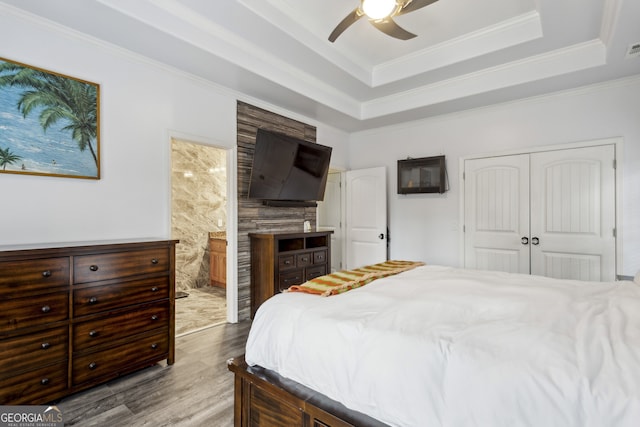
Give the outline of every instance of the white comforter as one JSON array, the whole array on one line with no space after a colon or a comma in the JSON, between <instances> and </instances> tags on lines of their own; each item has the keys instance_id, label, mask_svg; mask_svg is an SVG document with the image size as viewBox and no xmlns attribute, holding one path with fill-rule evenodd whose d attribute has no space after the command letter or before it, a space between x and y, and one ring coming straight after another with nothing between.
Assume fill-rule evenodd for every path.
<instances>
[{"instance_id":1,"label":"white comforter","mask_svg":"<svg viewBox=\"0 0 640 427\"><path fill-rule=\"evenodd\" d=\"M395 426L456 426L507 427L522 426L597 427L640 426L640 286L631 282L600 283L559 280L532 276L456 269L438 266L425 266L391 277L375 281L361 288L327 298L299 293L279 294L266 301L256 313L246 348L246 362L273 370L385 423Z\"/></svg>"}]
</instances>

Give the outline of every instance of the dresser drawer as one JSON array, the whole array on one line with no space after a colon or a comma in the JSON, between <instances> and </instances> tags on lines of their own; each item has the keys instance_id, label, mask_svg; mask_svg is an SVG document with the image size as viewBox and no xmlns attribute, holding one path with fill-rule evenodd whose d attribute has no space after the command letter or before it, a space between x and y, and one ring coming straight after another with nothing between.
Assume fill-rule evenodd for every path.
<instances>
[{"instance_id":1,"label":"dresser drawer","mask_svg":"<svg viewBox=\"0 0 640 427\"><path fill-rule=\"evenodd\" d=\"M169 319L169 309L168 300L164 302L140 307L136 307L130 311L73 325L73 336L74 352L79 352L94 347L102 345L107 345L115 340L138 334L168 325Z\"/></svg>"},{"instance_id":2,"label":"dresser drawer","mask_svg":"<svg viewBox=\"0 0 640 427\"><path fill-rule=\"evenodd\" d=\"M296 257L297 267L301 267L300 268L308 266L312 264L313 260L313 255L310 251L305 253L297 254Z\"/></svg>"},{"instance_id":3,"label":"dresser drawer","mask_svg":"<svg viewBox=\"0 0 640 427\"><path fill-rule=\"evenodd\" d=\"M0 378L4 375L31 369L63 360L67 358L68 348L68 327L64 326L44 331L0 341L0 355L2 355L2 363L0 363Z\"/></svg>"},{"instance_id":4,"label":"dresser drawer","mask_svg":"<svg viewBox=\"0 0 640 427\"><path fill-rule=\"evenodd\" d=\"M0 332L15 330L21 328L39 325L68 319L68 292L60 292L21 298L8 299L0 301Z\"/></svg>"},{"instance_id":5,"label":"dresser drawer","mask_svg":"<svg viewBox=\"0 0 640 427\"><path fill-rule=\"evenodd\" d=\"M68 257L62 257L58 258L49 258L29 260L13 261L8 261L0 262L0 297L6 297L17 294L24 295L29 292L42 290L49 291L55 287L68 286L70 282L70 262Z\"/></svg>"},{"instance_id":6,"label":"dresser drawer","mask_svg":"<svg viewBox=\"0 0 640 427\"><path fill-rule=\"evenodd\" d=\"M298 285L304 283L304 273L302 269L298 269L293 271L279 274L279 280L278 291L282 291L288 288L293 285Z\"/></svg>"},{"instance_id":7,"label":"dresser drawer","mask_svg":"<svg viewBox=\"0 0 640 427\"><path fill-rule=\"evenodd\" d=\"M305 281L307 281L320 276L327 274L326 267L325 265L320 265L312 267L306 269L305 274Z\"/></svg>"},{"instance_id":8,"label":"dresser drawer","mask_svg":"<svg viewBox=\"0 0 640 427\"><path fill-rule=\"evenodd\" d=\"M162 332L152 335L138 338L134 336L129 343L108 349L81 356L75 356L73 362L72 381L74 385L80 384L107 376L113 377L129 371L135 366L139 367L146 363L152 363L166 358L168 354L168 328L164 328Z\"/></svg>"},{"instance_id":9,"label":"dresser drawer","mask_svg":"<svg viewBox=\"0 0 640 427\"><path fill-rule=\"evenodd\" d=\"M296 267L295 259L295 255L287 255L283 256L279 256L278 259L278 266L279 270L284 270L291 269Z\"/></svg>"},{"instance_id":10,"label":"dresser drawer","mask_svg":"<svg viewBox=\"0 0 640 427\"><path fill-rule=\"evenodd\" d=\"M319 251L314 251L313 254L313 263L316 264L322 264L327 262L327 251L325 250L321 250Z\"/></svg>"},{"instance_id":11,"label":"dresser drawer","mask_svg":"<svg viewBox=\"0 0 640 427\"><path fill-rule=\"evenodd\" d=\"M110 279L143 274L168 271L170 267L169 248L154 248L150 249L112 253L77 256L74 259L74 283L83 283Z\"/></svg>"},{"instance_id":12,"label":"dresser drawer","mask_svg":"<svg viewBox=\"0 0 640 427\"><path fill-rule=\"evenodd\" d=\"M169 298L169 277L161 277L115 283L109 285L74 288L73 293L73 298L74 316L77 317L142 303Z\"/></svg>"},{"instance_id":13,"label":"dresser drawer","mask_svg":"<svg viewBox=\"0 0 640 427\"><path fill-rule=\"evenodd\" d=\"M33 404L43 404L60 395L67 387L67 360L64 361L5 379L0 380L0 405Z\"/></svg>"}]
</instances>

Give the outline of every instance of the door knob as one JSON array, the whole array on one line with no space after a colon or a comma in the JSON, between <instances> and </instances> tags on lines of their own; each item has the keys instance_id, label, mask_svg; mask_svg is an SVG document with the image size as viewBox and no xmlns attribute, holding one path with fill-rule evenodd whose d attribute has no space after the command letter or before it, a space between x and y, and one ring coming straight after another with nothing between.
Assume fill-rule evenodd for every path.
<instances>
[{"instance_id":1,"label":"door knob","mask_svg":"<svg viewBox=\"0 0 640 427\"><path fill-rule=\"evenodd\" d=\"M535 237L533 237L532 240L532 244L534 245L538 245L539 243L539 238Z\"/></svg>"},{"instance_id":2,"label":"door knob","mask_svg":"<svg viewBox=\"0 0 640 427\"><path fill-rule=\"evenodd\" d=\"M379 239L383 240L384 238L384 234L382 233L380 233L378 237Z\"/></svg>"},{"instance_id":3,"label":"door knob","mask_svg":"<svg viewBox=\"0 0 640 427\"><path fill-rule=\"evenodd\" d=\"M521 242L523 245L527 245L529 242L529 241L528 237L523 237L521 238Z\"/></svg>"}]
</instances>

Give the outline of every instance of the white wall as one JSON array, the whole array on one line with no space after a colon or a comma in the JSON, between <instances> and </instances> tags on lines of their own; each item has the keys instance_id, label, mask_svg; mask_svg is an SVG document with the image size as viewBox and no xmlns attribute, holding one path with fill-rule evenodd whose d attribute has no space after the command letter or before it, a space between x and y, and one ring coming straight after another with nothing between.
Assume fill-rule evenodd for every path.
<instances>
[{"instance_id":1,"label":"white wall","mask_svg":"<svg viewBox=\"0 0 640 427\"><path fill-rule=\"evenodd\" d=\"M78 241L104 239L150 237L170 238L170 134L191 135L197 140L214 141L218 147L234 147L236 143L236 99L242 96L119 49L25 15L14 15L10 12L0 14L0 40L4 39L2 57L100 84L101 102L101 180L91 180L0 174L0 245ZM317 139L320 144L344 147L348 136L327 126L290 114L292 118L317 126L319 135L328 135L329 140ZM346 149L339 148L333 151L335 164L347 165ZM251 99L243 99L265 109L271 107ZM284 115L288 112L275 111Z\"/></svg>"},{"instance_id":2,"label":"white wall","mask_svg":"<svg viewBox=\"0 0 640 427\"><path fill-rule=\"evenodd\" d=\"M348 167L348 146L349 134L337 129L327 126L317 126L316 142L325 145L332 147L331 162L331 168L338 170L346 170Z\"/></svg>"},{"instance_id":3,"label":"white wall","mask_svg":"<svg viewBox=\"0 0 640 427\"><path fill-rule=\"evenodd\" d=\"M623 137L625 151L617 156L623 168L622 197L622 229L623 263L617 274L634 275L640 267L640 76L572 91L428 119L399 127L384 128L352 134L349 157L351 169L383 165L388 169L388 200L390 235L390 254L392 258L421 260L434 264L459 265L459 159L468 155L531 147L553 145L612 137ZM445 154L451 190L442 195L398 195L396 190L397 170L396 160L408 157L423 157Z\"/></svg>"}]
</instances>

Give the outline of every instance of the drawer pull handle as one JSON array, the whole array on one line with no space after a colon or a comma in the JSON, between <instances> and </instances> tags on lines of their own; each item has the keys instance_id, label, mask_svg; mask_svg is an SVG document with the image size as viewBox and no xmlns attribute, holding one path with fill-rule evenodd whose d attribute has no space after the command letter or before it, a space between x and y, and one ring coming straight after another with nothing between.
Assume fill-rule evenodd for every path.
<instances>
[{"instance_id":1,"label":"drawer pull handle","mask_svg":"<svg viewBox=\"0 0 640 427\"><path fill-rule=\"evenodd\" d=\"M96 272L94 271L98 271L99 268L98 265L91 265L89 268L90 270Z\"/></svg>"},{"instance_id":2,"label":"drawer pull handle","mask_svg":"<svg viewBox=\"0 0 640 427\"><path fill-rule=\"evenodd\" d=\"M97 337L99 334L99 332L95 330L92 330L89 332L89 336L93 338Z\"/></svg>"},{"instance_id":3,"label":"drawer pull handle","mask_svg":"<svg viewBox=\"0 0 640 427\"><path fill-rule=\"evenodd\" d=\"M50 381L48 378L43 378L42 380L41 378L40 384L44 386L48 385Z\"/></svg>"},{"instance_id":4,"label":"drawer pull handle","mask_svg":"<svg viewBox=\"0 0 640 427\"><path fill-rule=\"evenodd\" d=\"M155 286L151 288L151 292L156 292L160 289L159 288Z\"/></svg>"},{"instance_id":5,"label":"drawer pull handle","mask_svg":"<svg viewBox=\"0 0 640 427\"><path fill-rule=\"evenodd\" d=\"M151 343L151 348L155 350L158 349L158 345L157 343L153 343L152 345Z\"/></svg>"},{"instance_id":6,"label":"drawer pull handle","mask_svg":"<svg viewBox=\"0 0 640 427\"><path fill-rule=\"evenodd\" d=\"M287 260L283 263L287 265L291 264L291 261L290 260Z\"/></svg>"},{"instance_id":7,"label":"drawer pull handle","mask_svg":"<svg viewBox=\"0 0 640 427\"><path fill-rule=\"evenodd\" d=\"M97 303L98 301L97 297L91 297L90 299L89 297L88 303L92 305Z\"/></svg>"},{"instance_id":8,"label":"drawer pull handle","mask_svg":"<svg viewBox=\"0 0 640 427\"><path fill-rule=\"evenodd\" d=\"M159 262L157 258L153 258L151 261L151 263L155 265L159 263L157 262Z\"/></svg>"},{"instance_id":9,"label":"drawer pull handle","mask_svg":"<svg viewBox=\"0 0 640 427\"><path fill-rule=\"evenodd\" d=\"M153 321L157 321L159 319L158 315L152 315L151 320Z\"/></svg>"},{"instance_id":10,"label":"drawer pull handle","mask_svg":"<svg viewBox=\"0 0 640 427\"><path fill-rule=\"evenodd\" d=\"M95 370L97 367L97 363L95 362L91 362L88 366L89 369L91 370Z\"/></svg>"},{"instance_id":11,"label":"drawer pull handle","mask_svg":"<svg viewBox=\"0 0 640 427\"><path fill-rule=\"evenodd\" d=\"M41 310L42 313L49 313L51 310L50 306L46 305L42 307Z\"/></svg>"},{"instance_id":12,"label":"drawer pull handle","mask_svg":"<svg viewBox=\"0 0 640 427\"><path fill-rule=\"evenodd\" d=\"M51 272L50 270L46 270L42 272L42 276L46 278L50 277L51 276Z\"/></svg>"},{"instance_id":13,"label":"drawer pull handle","mask_svg":"<svg viewBox=\"0 0 640 427\"><path fill-rule=\"evenodd\" d=\"M44 342L42 343L41 344L41 349L46 350L50 348L51 344L48 342Z\"/></svg>"}]
</instances>

